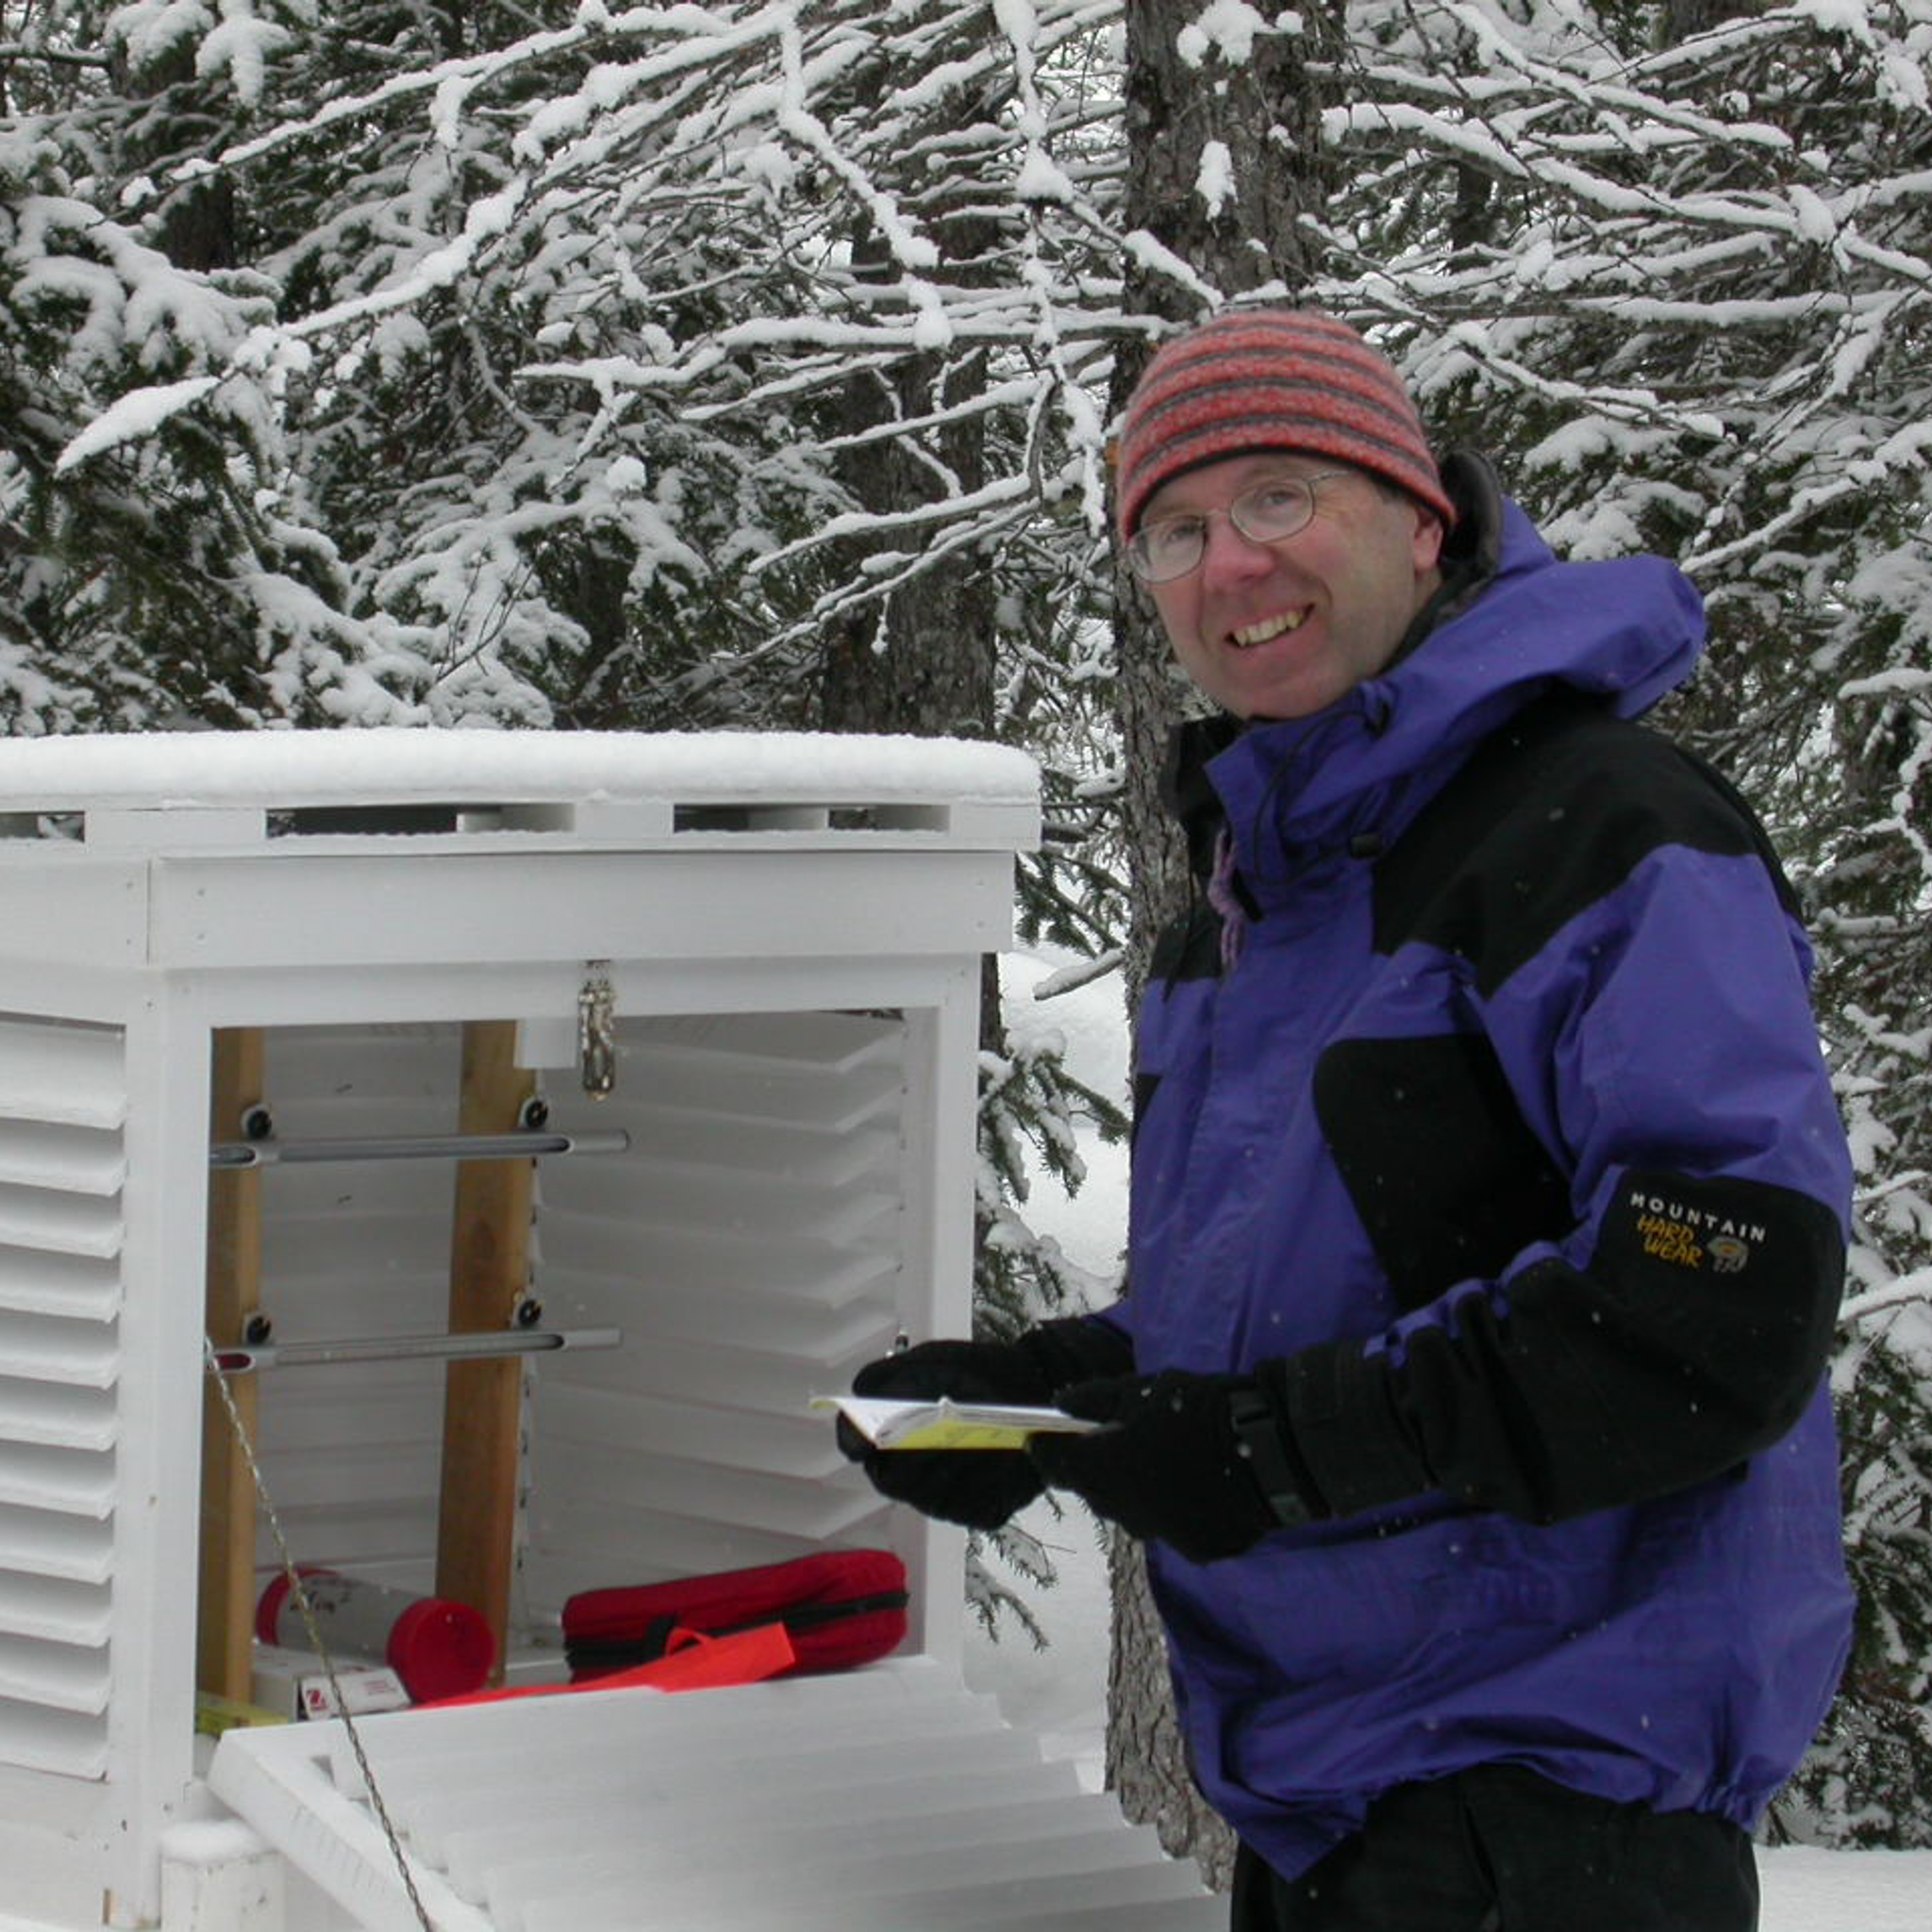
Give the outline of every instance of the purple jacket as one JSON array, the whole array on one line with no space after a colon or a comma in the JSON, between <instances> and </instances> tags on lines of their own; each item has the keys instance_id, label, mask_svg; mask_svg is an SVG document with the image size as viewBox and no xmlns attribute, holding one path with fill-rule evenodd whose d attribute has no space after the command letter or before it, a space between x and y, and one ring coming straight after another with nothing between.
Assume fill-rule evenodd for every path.
<instances>
[{"instance_id":1,"label":"purple jacket","mask_svg":"<svg viewBox=\"0 0 1932 1932\"><path fill-rule=\"evenodd\" d=\"M1196 917L1164 949L1140 1019L1129 1296L1102 1318L1130 1334L1138 1369L1243 1370L1280 1361L1300 1464L1331 1513L1228 1561L1195 1567L1159 1542L1148 1550L1193 1767L1209 1800L1277 1871L1292 1876L1357 1825L1376 1791L1483 1762L1514 1762L1609 1799L1716 1811L1748 1827L1799 1758L1830 1700L1850 1636L1832 1423L1822 1374L1840 1284L1850 1163L1807 999L1809 955L1780 873L1746 807L1707 769L1630 720L1688 674L1703 637L1696 593L1660 559L1560 564L1478 465L1453 466L1474 586L1390 673L1311 719L1206 730L1211 755L1177 779L1201 861L1220 844L1240 950L1225 965L1219 920Z\"/></svg>"}]
</instances>

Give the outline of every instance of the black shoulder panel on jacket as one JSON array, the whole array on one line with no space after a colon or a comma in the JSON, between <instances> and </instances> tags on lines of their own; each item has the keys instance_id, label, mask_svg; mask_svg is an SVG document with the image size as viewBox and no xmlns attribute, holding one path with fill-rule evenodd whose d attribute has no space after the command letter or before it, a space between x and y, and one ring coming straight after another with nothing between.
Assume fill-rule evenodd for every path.
<instances>
[{"instance_id":1,"label":"black shoulder panel on jacket","mask_svg":"<svg viewBox=\"0 0 1932 1932\"><path fill-rule=\"evenodd\" d=\"M1374 869L1374 945L1384 955L1413 940L1469 958L1485 995L1538 953L1562 925L1616 889L1645 858L1662 846L1677 845L1718 855L1758 855L1788 910L1795 901L1761 826L1735 789L1706 763L1641 725L1618 719L1586 697L1565 691L1539 702L1487 740Z\"/></svg>"},{"instance_id":2,"label":"black shoulder panel on jacket","mask_svg":"<svg viewBox=\"0 0 1932 1932\"><path fill-rule=\"evenodd\" d=\"M1483 1035L1452 1033L1424 1038L1342 1040L1326 1047L1316 1064L1312 1092L1324 1138L1378 1259L1405 1310L1418 1308L1463 1280L1494 1274L1531 1241L1560 1239L1576 1221L1566 1179L1525 1124L1493 1048Z\"/></svg>"}]
</instances>

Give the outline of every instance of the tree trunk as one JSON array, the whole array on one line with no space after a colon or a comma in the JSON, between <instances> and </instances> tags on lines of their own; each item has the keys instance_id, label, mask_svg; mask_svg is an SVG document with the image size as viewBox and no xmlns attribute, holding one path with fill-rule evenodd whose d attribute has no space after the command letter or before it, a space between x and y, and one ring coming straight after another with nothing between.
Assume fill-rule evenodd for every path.
<instances>
[{"instance_id":1,"label":"tree trunk","mask_svg":"<svg viewBox=\"0 0 1932 1932\"><path fill-rule=\"evenodd\" d=\"M958 550L927 566L882 600L846 612L828 625L818 692L818 729L990 739L995 726L996 594L991 558L974 550ZM865 510L886 516L936 499L946 476L964 493L983 487L987 473L984 418L974 417L919 433L924 448L899 437L860 444L843 455L841 478ZM984 351L934 352L908 358L890 371L861 370L847 382L842 430L849 436L935 412L983 389L987 380ZM1000 1051L1004 1041L997 955L987 954L981 965L980 1042L986 1050ZM951 256L969 255L990 240L986 223L969 216L941 226ZM868 237L854 251L886 280L890 268L876 237ZM905 536L860 547L909 549Z\"/></svg>"},{"instance_id":2,"label":"tree trunk","mask_svg":"<svg viewBox=\"0 0 1932 1932\"><path fill-rule=\"evenodd\" d=\"M1291 303L1310 278L1317 244L1302 222L1322 210L1329 188L1320 141L1321 96L1311 65L1335 58L1342 42L1337 17L1320 8L1304 8L1302 35L1257 37L1249 61L1228 66L1212 55L1192 66L1177 51L1176 39L1187 19L1160 0L1128 0L1126 8L1128 183L1124 226L1148 233L1224 298L1278 284ZM1150 601L1124 568L1118 572L1115 624L1121 724L1128 783L1123 803L1124 834L1132 856L1134 897L1128 982L1137 1003L1155 937L1186 904L1185 858L1158 794L1167 740L1190 700L1189 688L1173 662ZM1200 294L1133 253L1125 263L1123 307L1128 315L1172 325L1197 321L1208 310ZM1116 359L1110 401L1117 421L1153 344L1124 344ZM1216 209L1201 192L1203 151L1212 142L1227 148L1231 191Z\"/></svg>"},{"instance_id":3,"label":"tree trunk","mask_svg":"<svg viewBox=\"0 0 1932 1932\"><path fill-rule=\"evenodd\" d=\"M975 550L961 549L930 563L882 600L842 613L828 628L819 697L820 728L983 738L993 732L995 688L995 594L991 560ZM880 516L908 511L941 497L947 477L961 493L983 488L986 475L982 417L861 444L843 453L841 478L863 508ZM862 369L848 380L843 428L848 435L884 429L896 421L929 416L984 388L987 378L983 350L929 352L907 358L889 370ZM970 255L986 241L983 223L969 217L944 230L950 253ZM909 552L930 539L898 532L858 544L859 552ZM890 278L882 246L873 238L854 251L857 261L870 256L881 282Z\"/></svg>"},{"instance_id":4,"label":"tree trunk","mask_svg":"<svg viewBox=\"0 0 1932 1932\"><path fill-rule=\"evenodd\" d=\"M218 144L225 120L211 105L216 84L197 79L192 42L183 39L136 70L117 52L113 72L118 89L145 105L121 163L130 175L153 170L166 180L168 168ZM201 273L236 266L242 258L238 231L240 220L233 176L224 175L184 185L169 184L154 240L175 266Z\"/></svg>"},{"instance_id":5,"label":"tree trunk","mask_svg":"<svg viewBox=\"0 0 1932 1932\"><path fill-rule=\"evenodd\" d=\"M1249 60L1228 63L1212 51L1191 64L1176 44L1192 15L1161 0L1126 0L1126 228L1146 231L1224 298L1279 283L1286 302L1307 285L1318 245L1302 220L1322 210L1329 190L1320 140L1321 86L1312 68L1334 59L1342 42L1339 15L1324 5L1303 8L1301 33L1257 35ZM1110 1565L1114 1583L1114 1653L1110 1674L1108 1775L1130 1819L1156 1824L1169 1852L1196 1857L1208 1883L1224 1888L1232 1864L1233 1838L1194 1791L1174 1718L1162 1642L1138 1544L1115 1538ZM1117 700L1127 779L1122 812L1134 893L1127 974L1130 1003L1137 1005L1160 927L1186 907L1189 889L1183 849L1159 796L1167 740L1190 700L1148 599L1122 570L1116 598ZM1153 267L1136 251L1125 264L1124 308L1129 315L1172 324L1199 320L1211 307L1197 291ZM1144 364L1148 344L1123 345L1109 398L1117 417ZM1214 142L1226 150L1225 173L1202 163Z\"/></svg>"}]
</instances>

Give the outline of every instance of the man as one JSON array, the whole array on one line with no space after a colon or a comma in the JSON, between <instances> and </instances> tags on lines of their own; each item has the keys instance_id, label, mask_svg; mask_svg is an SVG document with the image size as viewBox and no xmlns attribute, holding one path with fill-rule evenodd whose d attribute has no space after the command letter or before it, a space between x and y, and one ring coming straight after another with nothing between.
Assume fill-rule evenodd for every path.
<instances>
[{"instance_id":1,"label":"man","mask_svg":"<svg viewBox=\"0 0 1932 1932\"><path fill-rule=\"evenodd\" d=\"M1659 558L1560 564L1476 458L1436 465L1396 372L1348 326L1306 311L1235 310L1164 346L1128 405L1117 476L1120 535L1185 671L1223 713L1183 731L1174 778L1206 903L1163 946L1140 1016L1128 1297L1098 1316L1043 1324L1010 1344L932 1341L859 1372L862 1391L1055 1403L1102 1428L1032 1439L1026 1454L865 1455L879 1487L941 1517L991 1527L1049 1483L1145 1540L1194 1773L1241 1839L1233 1916L1240 1932L1745 1932L1757 1915L1748 1832L1826 1709L1850 1632L1824 1364L1841 1271L1850 1165L1807 1001L1808 953L1781 874L1750 812L1714 774L1630 720L1688 674L1703 637L1695 592Z\"/></svg>"}]
</instances>

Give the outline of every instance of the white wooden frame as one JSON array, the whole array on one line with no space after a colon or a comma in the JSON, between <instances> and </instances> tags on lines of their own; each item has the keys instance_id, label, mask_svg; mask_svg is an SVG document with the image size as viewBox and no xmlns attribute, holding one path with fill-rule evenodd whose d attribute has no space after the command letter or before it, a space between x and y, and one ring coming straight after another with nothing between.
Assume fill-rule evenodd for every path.
<instances>
[{"instance_id":1,"label":"white wooden frame","mask_svg":"<svg viewBox=\"0 0 1932 1932\"><path fill-rule=\"evenodd\" d=\"M126 1086L108 1680L103 1776L72 1776L8 1764L0 1697L0 1869L8 1873L7 1908L52 1927L152 1923L160 1907L158 1844L171 1824L201 1805L192 1744L209 1047L217 1028L508 1018L567 1024L591 961L606 962L620 1015L894 1008L908 1016L908 1160L930 1181L908 1201L900 1318L912 1332L958 1331L969 1319L979 956L1008 941L1012 853L1033 841L1036 806L1007 754L950 748L976 798L939 799L950 754L935 748L915 791L896 746L868 790L864 743L840 741L835 799L860 798L858 830L835 825L823 798L743 800L751 787L717 781L746 830L678 830L677 798L650 796L649 741L638 743L636 796L567 802L572 745L552 743L529 801L510 796L467 748L458 805L485 828L410 836L268 836L287 799L257 743L210 735L161 747L131 741L132 766L177 754L188 798L166 808L125 794L108 750L89 746L77 780L24 746L0 747L0 810L18 827L52 811L78 813L86 839L0 838L0 1012L120 1029ZM908 1531L919 1651L957 1667L960 1638L958 1536ZM300 801L340 802L324 761L300 772ZM608 779L611 741L578 741ZM403 734L438 752L436 734Z\"/></svg>"}]
</instances>

